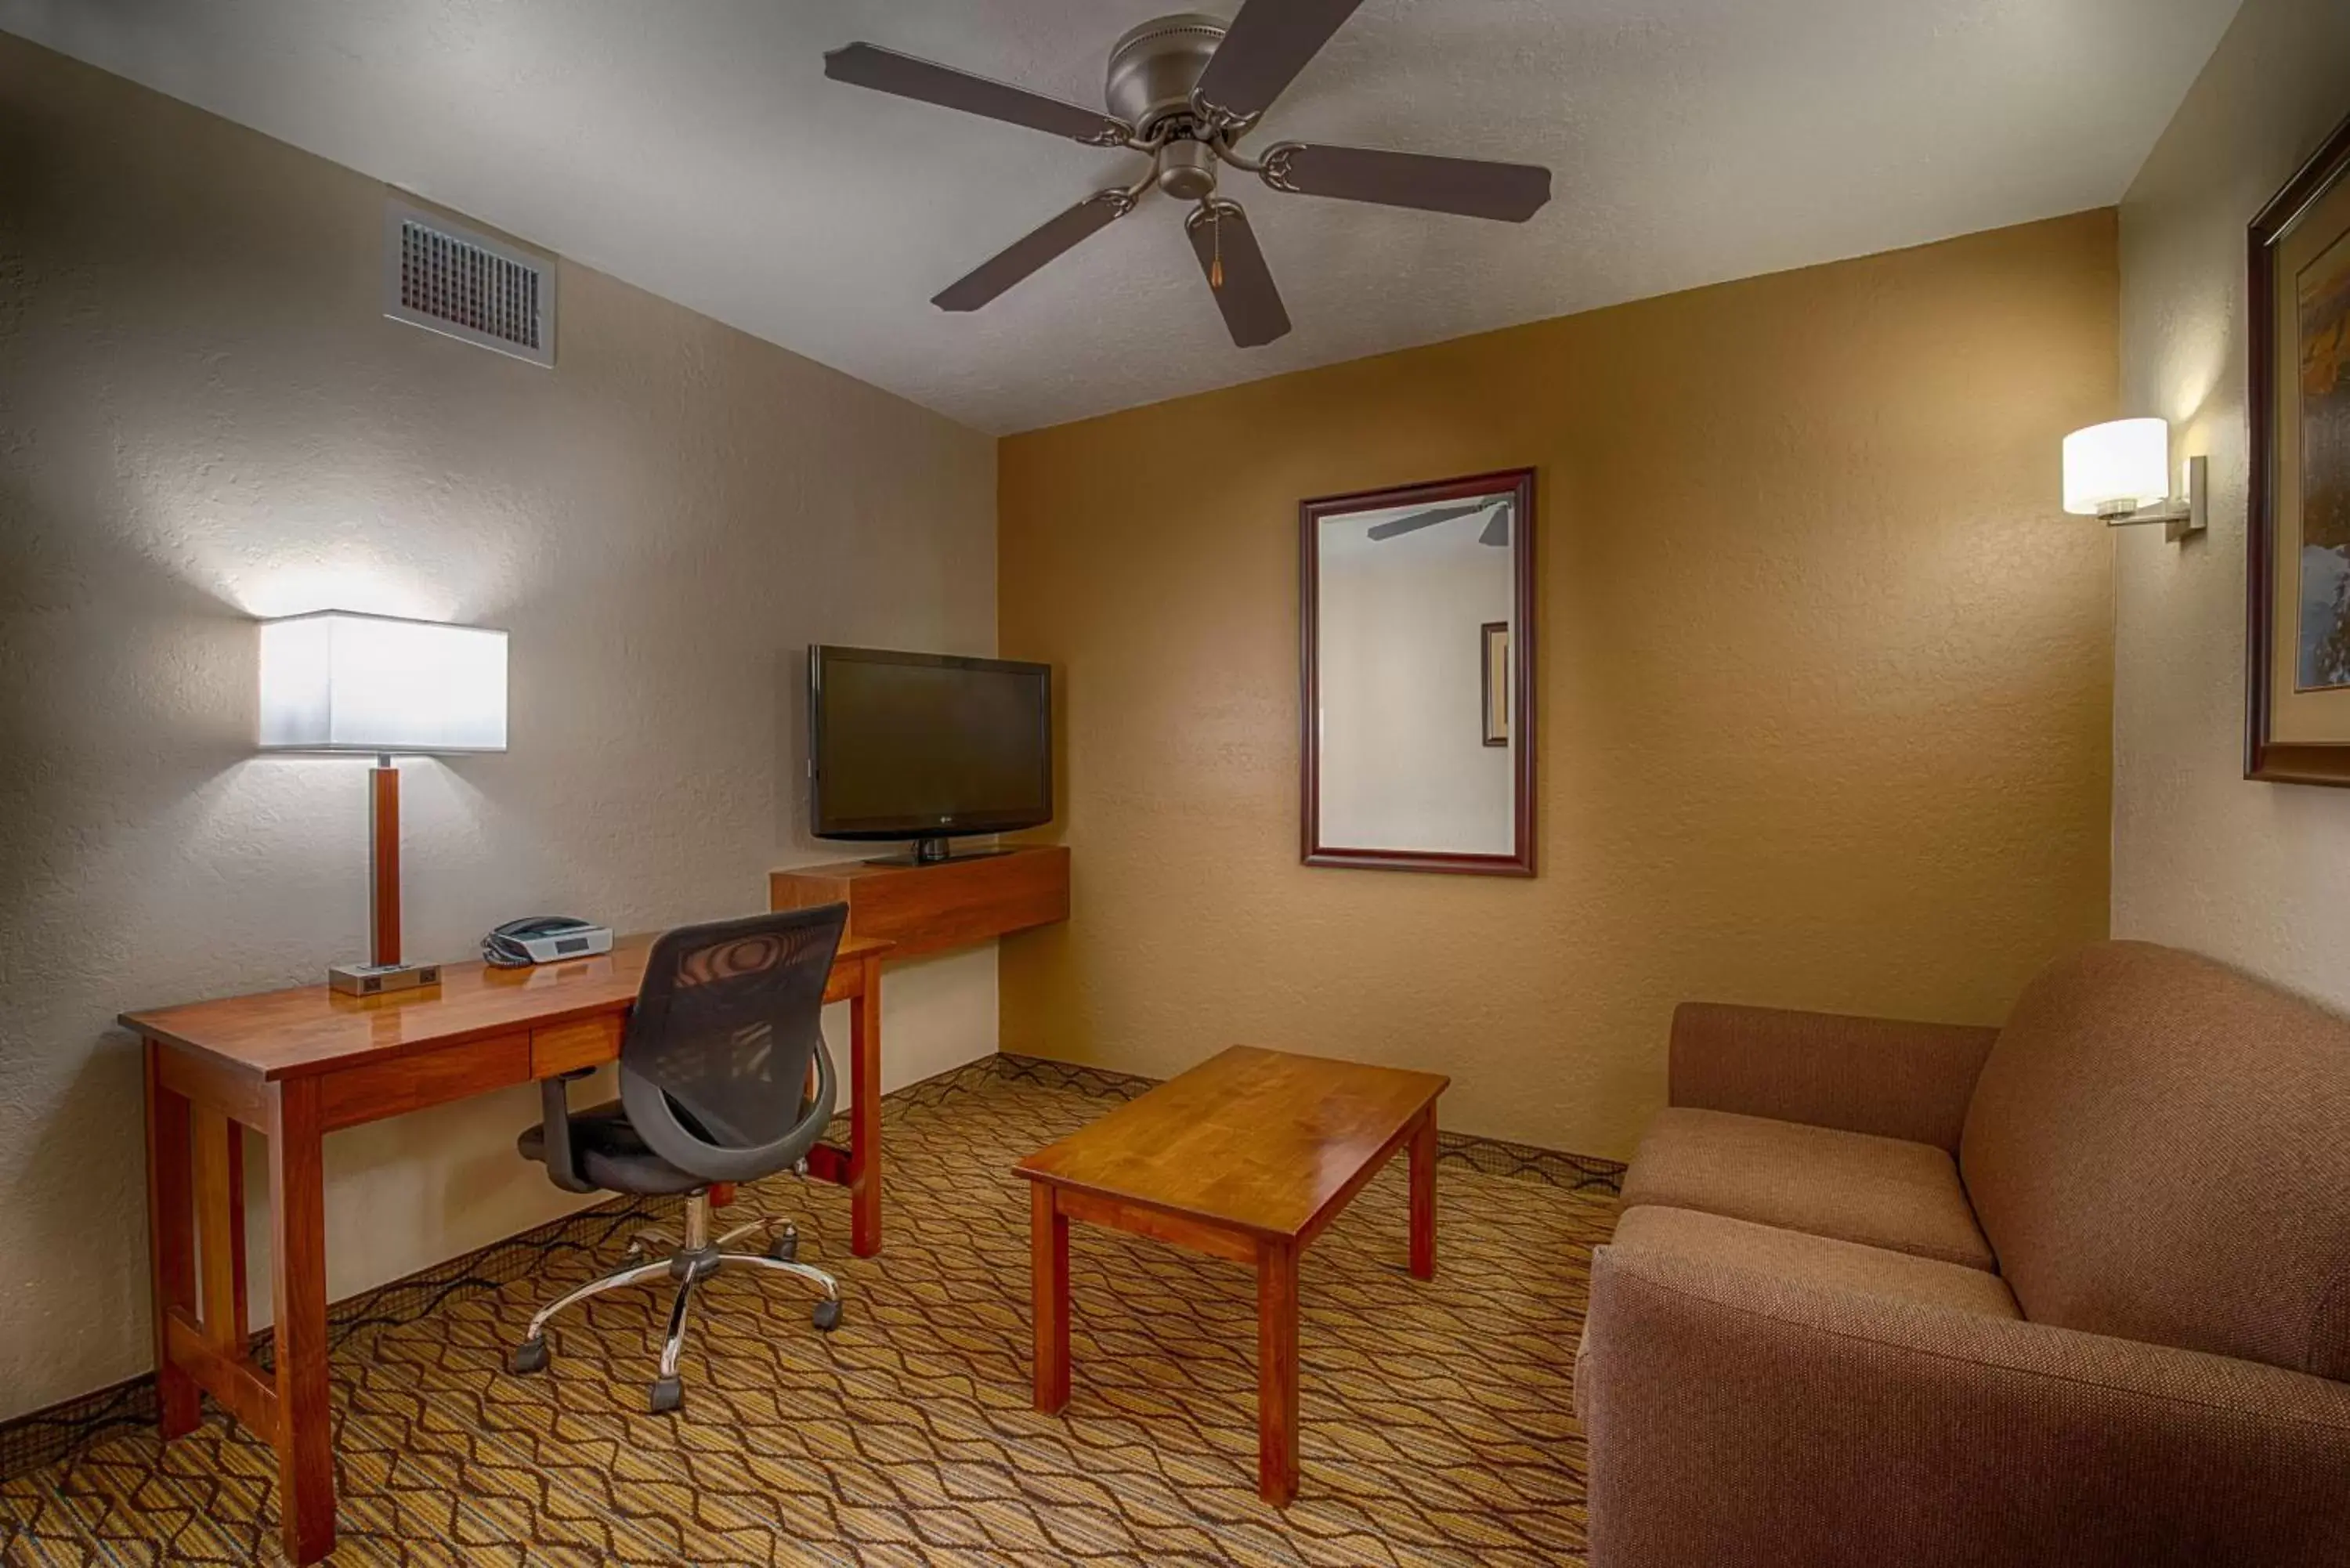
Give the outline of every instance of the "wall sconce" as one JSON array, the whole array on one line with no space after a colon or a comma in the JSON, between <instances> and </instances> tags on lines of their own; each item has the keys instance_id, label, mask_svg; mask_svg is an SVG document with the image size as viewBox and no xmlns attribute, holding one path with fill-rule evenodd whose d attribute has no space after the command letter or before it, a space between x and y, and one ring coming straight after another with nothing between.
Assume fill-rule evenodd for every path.
<instances>
[{"instance_id":1,"label":"wall sconce","mask_svg":"<svg viewBox=\"0 0 2350 1568\"><path fill-rule=\"evenodd\" d=\"M2168 421L2157 417L2110 421L2074 431L2064 441L2064 508L2068 514L2098 516L2113 526L2162 522L2172 543L2206 529L2208 519L2208 459L2199 455L2189 458L2180 472L2181 496L2173 496Z\"/></svg>"},{"instance_id":2,"label":"wall sconce","mask_svg":"<svg viewBox=\"0 0 2350 1568\"><path fill-rule=\"evenodd\" d=\"M501 631L328 610L260 623L260 747L263 751L371 754L370 962L331 967L330 987L362 996L439 982L439 966L401 962L399 855L398 778L393 755L504 752L507 742L507 633Z\"/></svg>"}]
</instances>

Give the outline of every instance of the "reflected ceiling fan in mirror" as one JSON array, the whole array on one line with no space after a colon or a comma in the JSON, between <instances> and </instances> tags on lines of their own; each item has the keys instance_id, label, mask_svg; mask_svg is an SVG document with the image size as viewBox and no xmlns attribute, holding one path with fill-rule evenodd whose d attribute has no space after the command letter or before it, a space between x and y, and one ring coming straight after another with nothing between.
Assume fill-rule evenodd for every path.
<instances>
[{"instance_id":1,"label":"reflected ceiling fan in mirror","mask_svg":"<svg viewBox=\"0 0 2350 1568\"><path fill-rule=\"evenodd\" d=\"M1020 239L932 298L941 309L962 312L979 308L1136 207L1152 188L1193 204L1184 228L1234 344L1243 348L1271 343L1292 329L1285 308L1244 211L1216 190L1220 166L1252 173L1274 191L1522 223L1548 202L1551 173L1540 167L1285 141L1251 156L1238 148L1274 100L1353 13L1362 0L1249 0L1232 21L1195 12L1162 16L1129 30L1110 52L1104 113L858 41L825 55L827 78L1063 136L1090 146L1128 149L1149 156L1151 164L1134 183L1097 192Z\"/></svg>"},{"instance_id":2,"label":"reflected ceiling fan in mirror","mask_svg":"<svg viewBox=\"0 0 2350 1568\"><path fill-rule=\"evenodd\" d=\"M1467 504L1442 506L1376 524L1365 531L1367 538L1375 543L1404 535L1430 527L1491 510L1492 514L1479 536L1479 544L1505 548L1510 543L1511 502L1507 497L1498 499L1487 498Z\"/></svg>"}]
</instances>

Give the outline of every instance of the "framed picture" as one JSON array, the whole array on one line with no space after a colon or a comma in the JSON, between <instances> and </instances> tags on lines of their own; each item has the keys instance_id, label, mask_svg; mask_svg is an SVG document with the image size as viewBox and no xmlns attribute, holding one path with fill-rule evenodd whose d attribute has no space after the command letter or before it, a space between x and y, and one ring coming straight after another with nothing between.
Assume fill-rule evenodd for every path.
<instances>
[{"instance_id":1,"label":"framed picture","mask_svg":"<svg viewBox=\"0 0 2350 1568\"><path fill-rule=\"evenodd\" d=\"M1484 623L1481 628L1482 744L1490 748L1507 748L1510 736L1510 651L1509 623L1503 621Z\"/></svg>"},{"instance_id":2,"label":"framed picture","mask_svg":"<svg viewBox=\"0 0 2350 1568\"><path fill-rule=\"evenodd\" d=\"M2345 122L2251 224L2250 269L2251 499L2248 545L2248 677L2246 776L2266 781L2350 785L2350 122Z\"/></svg>"}]
</instances>

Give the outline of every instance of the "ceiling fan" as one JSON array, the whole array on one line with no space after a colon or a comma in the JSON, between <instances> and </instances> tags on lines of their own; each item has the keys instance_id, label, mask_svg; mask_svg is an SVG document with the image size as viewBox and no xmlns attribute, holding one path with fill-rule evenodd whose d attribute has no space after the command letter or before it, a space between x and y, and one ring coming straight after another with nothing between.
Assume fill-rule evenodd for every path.
<instances>
[{"instance_id":1,"label":"ceiling fan","mask_svg":"<svg viewBox=\"0 0 2350 1568\"><path fill-rule=\"evenodd\" d=\"M1492 514L1479 535L1479 544L1504 548L1510 542L1511 501L1505 497L1482 499L1470 504L1442 506L1374 524L1365 531L1367 540L1378 542L1405 535L1419 530L1476 514L1492 507Z\"/></svg>"},{"instance_id":2,"label":"ceiling fan","mask_svg":"<svg viewBox=\"0 0 2350 1568\"><path fill-rule=\"evenodd\" d=\"M1150 157L1152 165L1132 184L1099 190L1019 240L934 296L932 304L955 313L979 308L1137 206L1152 187L1194 205L1183 226L1236 346L1263 346L1288 333L1291 323L1246 215L1238 203L1216 192L1220 165L1256 175L1273 190L1520 223L1550 198L1550 172L1539 167L1284 141L1247 155L1236 146L1362 0L1248 0L1232 21L1195 12L1161 16L1128 31L1110 52L1105 91L1107 112L1089 109L859 41L825 55L828 78L1061 135L1090 146L1129 149Z\"/></svg>"}]
</instances>

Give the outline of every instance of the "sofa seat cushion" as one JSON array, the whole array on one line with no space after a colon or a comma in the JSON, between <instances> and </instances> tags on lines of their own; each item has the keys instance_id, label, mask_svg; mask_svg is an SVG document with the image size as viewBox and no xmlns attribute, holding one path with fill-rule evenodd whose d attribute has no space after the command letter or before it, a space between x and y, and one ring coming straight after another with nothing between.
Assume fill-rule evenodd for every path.
<instances>
[{"instance_id":1,"label":"sofa seat cushion","mask_svg":"<svg viewBox=\"0 0 2350 1568\"><path fill-rule=\"evenodd\" d=\"M2021 1316L2012 1292L1996 1273L1928 1257L1694 1210L1645 1205L1624 1213L1609 1244L1679 1255L1788 1281L1911 1304L1948 1308L1983 1316L2013 1320Z\"/></svg>"},{"instance_id":2,"label":"sofa seat cushion","mask_svg":"<svg viewBox=\"0 0 2350 1568\"><path fill-rule=\"evenodd\" d=\"M1687 1106L1662 1111L1642 1141L1624 1181L1622 1199L1626 1210L1644 1205L1694 1210L1987 1271L1998 1267L1966 1198L1952 1157L1931 1145Z\"/></svg>"}]
</instances>

